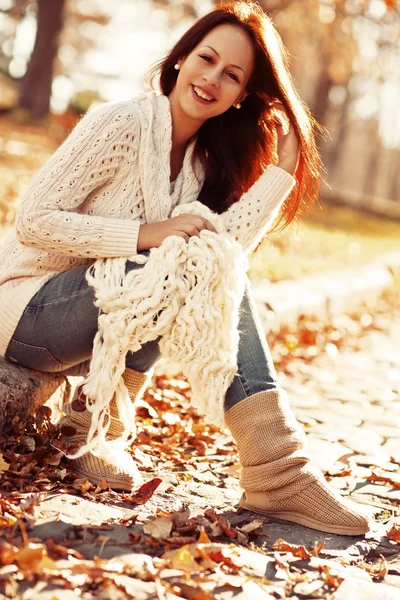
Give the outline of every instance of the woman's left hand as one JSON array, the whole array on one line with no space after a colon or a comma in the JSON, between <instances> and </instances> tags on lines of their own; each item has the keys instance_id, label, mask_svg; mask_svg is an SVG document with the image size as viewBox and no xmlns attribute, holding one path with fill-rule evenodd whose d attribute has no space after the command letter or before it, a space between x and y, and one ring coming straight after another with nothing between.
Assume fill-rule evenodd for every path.
<instances>
[{"instance_id":1,"label":"woman's left hand","mask_svg":"<svg viewBox=\"0 0 400 600\"><path fill-rule=\"evenodd\" d=\"M278 141L277 146L278 162L277 166L285 170L292 175L296 172L298 165L300 156L300 152L298 139L292 124L281 102L275 100L274 105L275 118Z\"/></svg>"}]
</instances>

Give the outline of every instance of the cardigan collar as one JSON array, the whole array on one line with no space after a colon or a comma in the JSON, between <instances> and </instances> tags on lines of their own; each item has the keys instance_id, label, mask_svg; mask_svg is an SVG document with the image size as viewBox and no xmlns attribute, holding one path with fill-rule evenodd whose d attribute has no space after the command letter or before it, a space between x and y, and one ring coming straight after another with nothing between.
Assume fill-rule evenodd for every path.
<instances>
[{"instance_id":1,"label":"cardigan collar","mask_svg":"<svg viewBox=\"0 0 400 600\"><path fill-rule=\"evenodd\" d=\"M167 96L154 92L139 94L140 143L139 152L140 175L142 192L144 197L146 223L158 222L169 218L172 209L176 204L184 202L189 191L193 194L193 189L200 191L202 183L202 175L200 167L194 172L192 165L192 159L196 138L195 136L189 141L184 158L183 165L177 177L172 198L170 194L170 157L172 146L172 121L170 101Z\"/></svg>"}]
</instances>

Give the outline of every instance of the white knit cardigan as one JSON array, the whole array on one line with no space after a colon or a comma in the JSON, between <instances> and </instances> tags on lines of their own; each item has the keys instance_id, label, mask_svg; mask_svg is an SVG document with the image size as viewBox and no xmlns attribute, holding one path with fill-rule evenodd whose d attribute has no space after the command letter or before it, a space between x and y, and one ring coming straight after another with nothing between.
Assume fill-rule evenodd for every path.
<instances>
[{"instance_id":1,"label":"white knit cardigan","mask_svg":"<svg viewBox=\"0 0 400 600\"><path fill-rule=\"evenodd\" d=\"M136 254L139 229L142 223L151 223L170 218L173 208L197 200L204 178L202 171L197 165L193 171L192 157L195 140L189 143L182 168L176 180L174 191L170 195L170 160L172 129L170 103L166 96L153 93L141 94L129 101L107 103L89 112L32 181L19 206L15 228L4 243L0 253L0 313L3 317L0 332L0 356L4 356L9 341L28 302L47 280L59 273L77 266L93 264L97 258L126 257ZM224 227L240 244L245 253L250 252L264 235L295 183L294 178L281 168L271 165L243 197L221 216Z\"/></svg>"}]
</instances>

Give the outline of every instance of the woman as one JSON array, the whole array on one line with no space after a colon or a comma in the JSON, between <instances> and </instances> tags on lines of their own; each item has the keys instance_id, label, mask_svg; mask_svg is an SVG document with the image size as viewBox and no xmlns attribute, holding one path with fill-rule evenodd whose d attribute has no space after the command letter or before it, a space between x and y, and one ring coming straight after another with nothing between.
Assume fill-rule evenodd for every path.
<instances>
[{"instance_id":1,"label":"woman","mask_svg":"<svg viewBox=\"0 0 400 600\"><path fill-rule=\"evenodd\" d=\"M288 71L285 51L271 21L255 3L234 2L217 8L196 22L150 75L160 74L161 94L142 94L128 102L108 103L89 113L34 179L21 204L15 227L1 253L0 303L5 320L0 335L0 353L9 360L38 370L70 372L90 359L98 318L93 293L85 278L88 266L101 257L128 257L161 245L167 236L176 235L188 239L206 229L216 231L209 220L189 214L169 218L174 207L197 199L221 215L227 228L248 254L255 248L279 213L287 224L316 197L320 168L313 130L317 126L296 93ZM310 466L303 450L303 436L291 412L284 392L279 386L249 287L241 306L238 371L225 397L225 420L236 441L242 467L243 507L329 532L356 535L368 530L368 520L356 507L328 488L321 474ZM131 489L134 482L135 465L127 452L121 469L87 453L73 462L77 472L95 482L105 478L115 489ZM133 402L142 391L149 371L160 356L157 342L148 342L137 352L127 354L124 380ZM84 443L92 419L79 392L66 408L60 428L62 438L74 446ZM122 426L115 403L111 402L110 440L120 435ZM288 119L276 123L279 109ZM141 268L137 263L127 262L127 269Z\"/></svg>"}]
</instances>

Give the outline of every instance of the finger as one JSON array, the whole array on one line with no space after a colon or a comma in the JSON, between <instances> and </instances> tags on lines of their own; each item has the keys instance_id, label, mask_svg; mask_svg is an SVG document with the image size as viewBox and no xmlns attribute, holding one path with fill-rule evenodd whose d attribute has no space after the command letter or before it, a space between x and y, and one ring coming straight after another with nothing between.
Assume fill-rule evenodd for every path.
<instances>
[{"instance_id":1,"label":"finger","mask_svg":"<svg viewBox=\"0 0 400 600\"><path fill-rule=\"evenodd\" d=\"M177 236L182 238L187 242L189 241L190 237L188 234L182 231L174 231L169 235L172 235Z\"/></svg>"},{"instance_id":2,"label":"finger","mask_svg":"<svg viewBox=\"0 0 400 600\"><path fill-rule=\"evenodd\" d=\"M218 232L214 226L209 220L205 219L204 218L204 222L207 229L215 233L219 233Z\"/></svg>"},{"instance_id":3,"label":"finger","mask_svg":"<svg viewBox=\"0 0 400 600\"><path fill-rule=\"evenodd\" d=\"M200 231L197 227L197 226L192 223L187 223L189 224L183 224L181 228L181 230L190 236L199 236L200 232Z\"/></svg>"}]
</instances>

